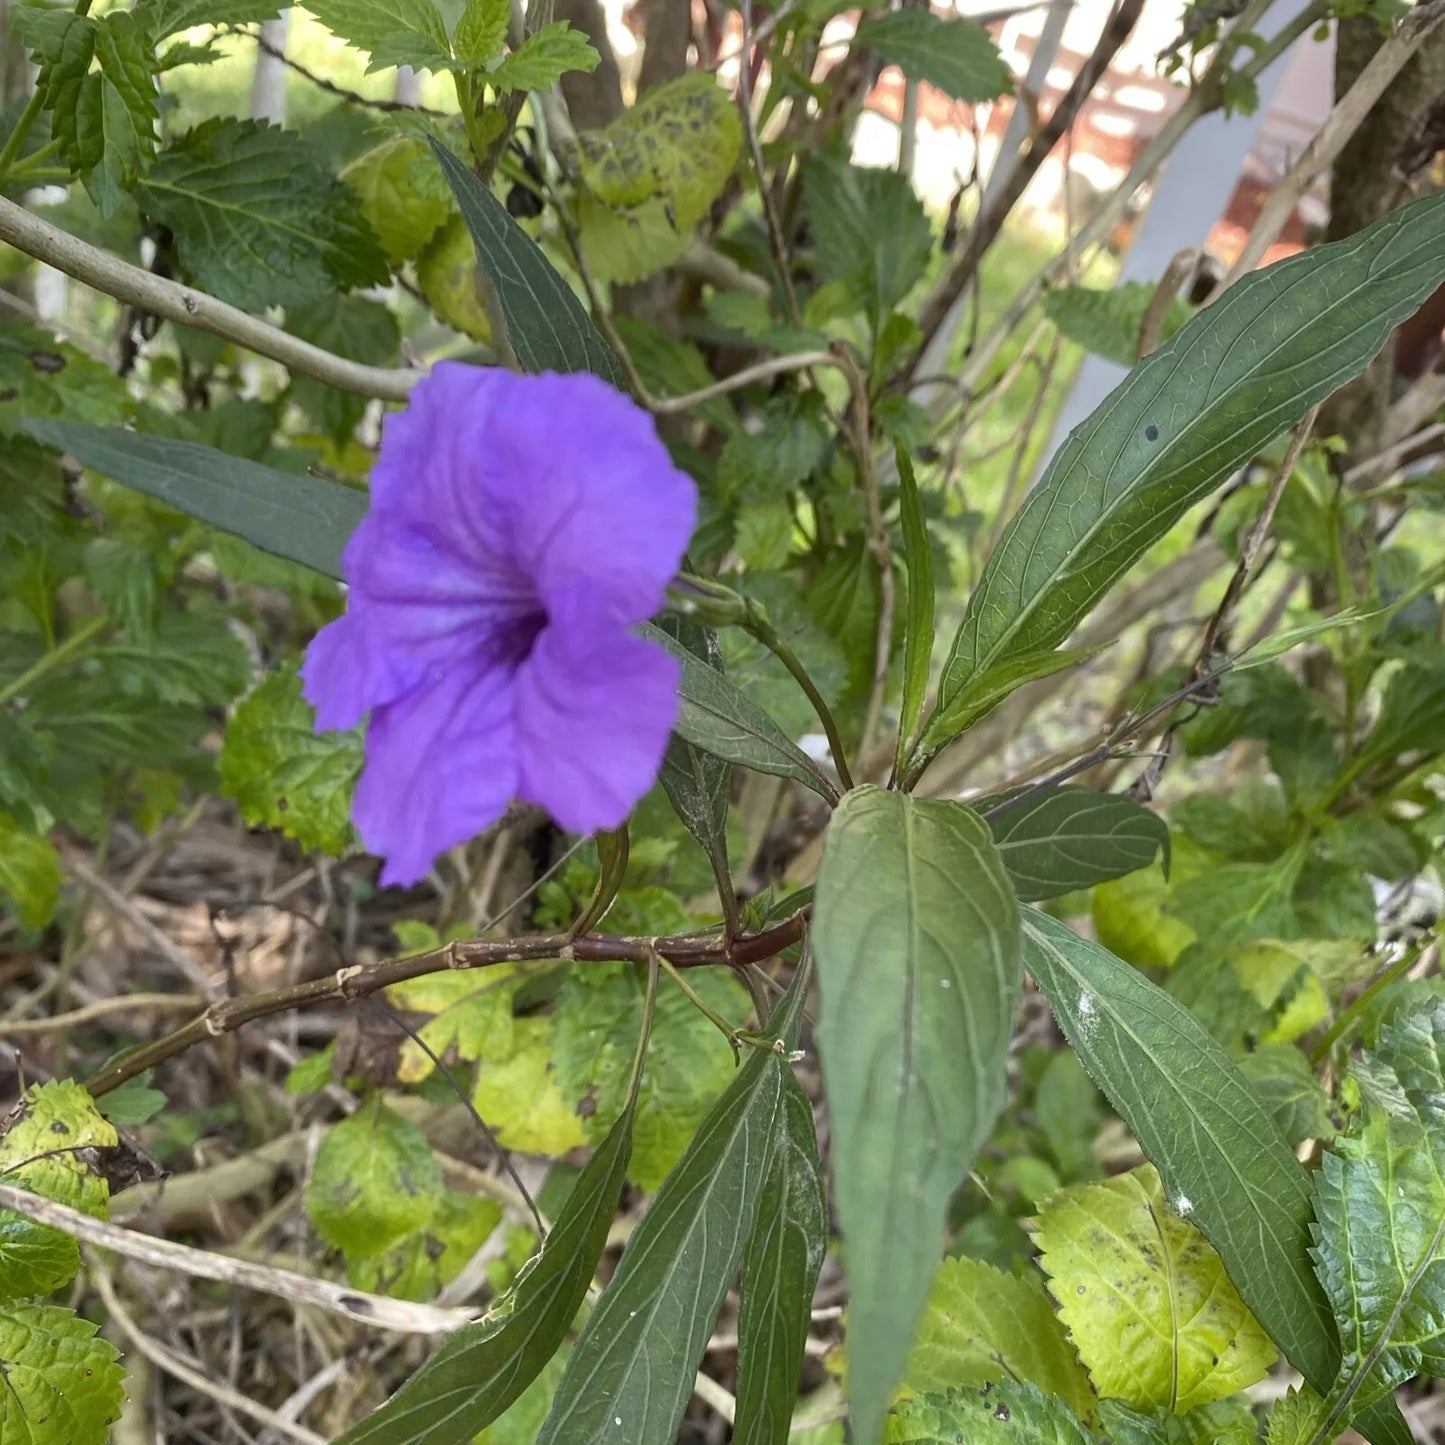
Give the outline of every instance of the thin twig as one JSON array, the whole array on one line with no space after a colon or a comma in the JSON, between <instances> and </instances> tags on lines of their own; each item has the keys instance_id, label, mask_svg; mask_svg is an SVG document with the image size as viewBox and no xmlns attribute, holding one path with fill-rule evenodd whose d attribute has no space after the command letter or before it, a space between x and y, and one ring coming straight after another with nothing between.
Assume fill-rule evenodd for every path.
<instances>
[{"instance_id":1,"label":"thin twig","mask_svg":"<svg viewBox=\"0 0 1445 1445\"><path fill-rule=\"evenodd\" d=\"M151 1266L273 1295L300 1305L310 1305L372 1327L413 1334L450 1333L476 1317L476 1311L448 1309L373 1294L274 1267L232 1258L124 1228L0 1181L0 1206L62 1231L92 1245L109 1250Z\"/></svg>"},{"instance_id":2,"label":"thin twig","mask_svg":"<svg viewBox=\"0 0 1445 1445\"><path fill-rule=\"evenodd\" d=\"M166 279L79 239L0 196L0 240L103 293L175 323L214 334L283 365L296 374L305 375L347 392L390 401L404 401L424 373L416 370L390 370L356 363L316 346L190 286Z\"/></svg>"},{"instance_id":3,"label":"thin twig","mask_svg":"<svg viewBox=\"0 0 1445 1445\"><path fill-rule=\"evenodd\" d=\"M1159 346L1167 317L1180 288L1199 262L1201 252L1198 247L1188 247L1177 252L1170 262L1152 294L1141 318L1136 344L1136 360L1143 360Z\"/></svg>"},{"instance_id":4,"label":"thin twig","mask_svg":"<svg viewBox=\"0 0 1445 1445\"><path fill-rule=\"evenodd\" d=\"M313 85L351 104L387 113L406 112L425 115L444 120L452 118L446 112L402 101L369 98L340 86L311 70L287 54L284 48L273 44L260 32L237 27L232 33L255 41L259 49L278 60Z\"/></svg>"},{"instance_id":5,"label":"thin twig","mask_svg":"<svg viewBox=\"0 0 1445 1445\"><path fill-rule=\"evenodd\" d=\"M0 1038L14 1038L43 1035L76 1028L116 1013L151 1010L163 1012L192 1011L205 1005L205 995L190 993L174 994L142 993L105 998L69 1012L45 1018L0 1024Z\"/></svg>"},{"instance_id":6,"label":"thin twig","mask_svg":"<svg viewBox=\"0 0 1445 1445\"><path fill-rule=\"evenodd\" d=\"M770 358L735 373L695 392L676 398L658 398L644 397L644 404L657 415L668 415L678 413L760 381L779 375L820 366L832 366L844 369L835 352L811 351Z\"/></svg>"}]
</instances>

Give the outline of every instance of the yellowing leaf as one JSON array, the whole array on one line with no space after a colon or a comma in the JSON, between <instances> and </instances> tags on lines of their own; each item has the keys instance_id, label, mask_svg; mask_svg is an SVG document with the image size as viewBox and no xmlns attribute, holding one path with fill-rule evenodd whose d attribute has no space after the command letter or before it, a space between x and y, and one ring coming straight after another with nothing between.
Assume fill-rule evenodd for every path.
<instances>
[{"instance_id":1,"label":"yellowing leaf","mask_svg":"<svg viewBox=\"0 0 1445 1445\"><path fill-rule=\"evenodd\" d=\"M1210 856L1185 835L1172 835L1170 873L1168 881L1159 863L1095 887L1093 895L1093 918L1098 942L1112 953L1139 967L1169 967L1198 936L1191 926L1163 911L1174 886L1198 875L1211 865Z\"/></svg>"},{"instance_id":2,"label":"yellowing leaf","mask_svg":"<svg viewBox=\"0 0 1445 1445\"><path fill-rule=\"evenodd\" d=\"M590 271L599 279L629 284L645 279L675 262L686 250L690 240L689 231L677 229L666 203L654 196L627 210L614 209L591 195L584 194L578 198L577 222L581 252Z\"/></svg>"},{"instance_id":3,"label":"yellowing leaf","mask_svg":"<svg viewBox=\"0 0 1445 1445\"><path fill-rule=\"evenodd\" d=\"M56 850L46 837L21 826L9 813L0 809L0 901L14 900L22 924L31 927L41 927L49 922L57 906L64 877Z\"/></svg>"},{"instance_id":4,"label":"yellowing leaf","mask_svg":"<svg viewBox=\"0 0 1445 1445\"><path fill-rule=\"evenodd\" d=\"M515 1052L512 998L519 980L516 970L504 965L475 971L459 970L426 975L389 987L387 997L394 1006L435 1015L416 1032L436 1055L443 1056L453 1045L461 1059L476 1062L507 1059ZM409 1038L399 1054L398 1077L402 1082L415 1083L427 1077L434 1067L431 1057Z\"/></svg>"},{"instance_id":5,"label":"yellowing leaf","mask_svg":"<svg viewBox=\"0 0 1445 1445\"><path fill-rule=\"evenodd\" d=\"M1276 1349L1239 1297L1214 1249L1187 1217L1192 1206L1187 1199L1166 1200L1161 1181L1151 1164L1103 1183L1071 1187L1054 1196L1040 1212L1034 1231L1061 1313L1099 1394L1120 1399L1139 1409L1162 1407L1178 1413L1232 1394L1262 1378L1276 1357Z\"/></svg>"},{"instance_id":6,"label":"yellowing leaf","mask_svg":"<svg viewBox=\"0 0 1445 1445\"><path fill-rule=\"evenodd\" d=\"M125 1399L124 1372L114 1346L97 1335L97 1327L64 1307L21 1303L0 1308L0 1440L6 1445L105 1445L111 1423L119 1417Z\"/></svg>"},{"instance_id":7,"label":"yellowing leaf","mask_svg":"<svg viewBox=\"0 0 1445 1445\"><path fill-rule=\"evenodd\" d=\"M557 1157L588 1141L582 1121L560 1090L551 1062L554 1020L545 1016L514 1020L514 1051L508 1059L482 1063L478 1070L474 1094L474 1105L506 1148Z\"/></svg>"},{"instance_id":8,"label":"yellowing leaf","mask_svg":"<svg viewBox=\"0 0 1445 1445\"><path fill-rule=\"evenodd\" d=\"M935 1277L905 1374L905 1388L912 1392L941 1392L960 1385L980 1385L1000 1378L1001 1370L1011 1378L1028 1381L1061 1398L1077 1414L1086 1419L1093 1415L1093 1394L1086 1375L1041 1284L1004 1272L978 1260L964 1258L945 1258Z\"/></svg>"},{"instance_id":9,"label":"yellowing leaf","mask_svg":"<svg viewBox=\"0 0 1445 1445\"><path fill-rule=\"evenodd\" d=\"M362 214L376 232L389 259L397 265L421 253L453 210L450 194L427 144L417 137L396 137L363 154L341 172L341 178L351 186L360 199Z\"/></svg>"},{"instance_id":10,"label":"yellowing leaf","mask_svg":"<svg viewBox=\"0 0 1445 1445\"><path fill-rule=\"evenodd\" d=\"M451 218L434 237L417 262L417 282L428 303L439 318L471 338L485 343L491 341L491 325L479 290L477 253L465 221L458 215Z\"/></svg>"}]
</instances>

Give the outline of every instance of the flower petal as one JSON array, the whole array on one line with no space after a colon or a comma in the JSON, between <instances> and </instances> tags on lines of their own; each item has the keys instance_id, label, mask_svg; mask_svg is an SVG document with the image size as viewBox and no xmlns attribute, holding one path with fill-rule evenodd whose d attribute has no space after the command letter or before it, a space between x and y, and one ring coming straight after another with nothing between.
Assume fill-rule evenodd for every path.
<instances>
[{"instance_id":1,"label":"flower petal","mask_svg":"<svg viewBox=\"0 0 1445 1445\"><path fill-rule=\"evenodd\" d=\"M696 521L696 487L673 463L649 414L594 375L503 376L488 389L492 404L486 438L478 454L485 488L508 523L510 555L529 576L550 610L559 595L580 582L590 586L593 605L621 623L643 622L661 607L665 587L678 568Z\"/></svg>"},{"instance_id":2,"label":"flower petal","mask_svg":"<svg viewBox=\"0 0 1445 1445\"><path fill-rule=\"evenodd\" d=\"M518 795L545 808L562 827L585 834L619 826L655 782L678 707L679 664L659 647L636 637L599 615L584 588L574 588L553 610L550 623L515 679L516 744L520 767Z\"/></svg>"},{"instance_id":3,"label":"flower petal","mask_svg":"<svg viewBox=\"0 0 1445 1445\"><path fill-rule=\"evenodd\" d=\"M366 736L366 765L356 791L352 817L368 851L387 859L381 878L383 885L409 885L424 876L439 853L476 835L502 816L517 786L516 735L512 722L514 677L509 670L472 657L447 668L438 680L374 711Z\"/></svg>"}]
</instances>

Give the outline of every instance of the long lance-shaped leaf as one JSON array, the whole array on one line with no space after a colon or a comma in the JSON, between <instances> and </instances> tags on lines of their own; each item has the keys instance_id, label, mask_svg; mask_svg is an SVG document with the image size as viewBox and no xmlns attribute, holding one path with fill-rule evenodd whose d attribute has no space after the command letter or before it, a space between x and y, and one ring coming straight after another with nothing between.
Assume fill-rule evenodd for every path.
<instances>
[{"instance_id":1,"label":"long lance-shaped leaf","mask_svg":"<svg viewBox=\"0 0 1445 1445\"><path fill-rule=\"evenodd\" d=\"M87 467L252 543L261 549L336 578L341 578L341 553L368 508L367 494L334 481L276 470L197 443L73 421L29 419L25 426L37 439L68 452Z\"/></svg>"},{"instance_id":2,"label":"long lance-shaped leaf","mask_svg":"<svg viewBox=\"0 0 1445 1445\"><path fill-rule=\"evenodd\" d=\"M1321 246L1243 279L1140 364L1066 441L1007 529L970 600L940 684L940 708L947 708L1004 659L1052 648L1186 510L1323 398L1366 367L1399 322L1412 313L1445 277L1445 194L1406 206L1345 240Z\"/></svg>"},{"instance_id":3,"label":"long lance-shaped leaf","mask_svg":"<svg viewBox=\"0 0 1445 1445\"><path fill-rule=\"evenodd\" d=\"M962 1183L1005 1098L1005 1060L1020 979L1018 907L986 825L963 805L866 787L847 793L830 821L814 899L813 941L819 973L818 1039L832 1126L834 1198L844 1238L850 1287L848 1385L855 1440L876 1442L891 1391L898 1381L943 1247L948 1200Z\"/></svg>"},{"instance_id":4,"label":"long lance-shaped leaf","mask_svg":"<svg viewBox=\"0 0 1445 1445\"><path fill-rule=\"evenodd\" d=\"M1031 908L1024 910L1023 964L1039 984L1081 1061L1126 1122L1161 1175L1174 1205L1197 1223L1220 1254L1233 1283L1260 1323L1310 1384L1323 1393L1334 1381L1340 1354L1334 1323L1309 1259L1312 1206L1309 1176L1230 1059L1183 1005L1099 945L1082 939L1055 919ZM1377 1445L1408 1445L1411 1435L1391 1401L1383 1401L1359 1420L1360 1429Z\"/></svg>"},{"instance_id":5,"label":"long lance-shaped leaf","mask_svg":"<svg viewBox=\"0 0 1445 1445\"><path fill-rule=\"evenodd\" d=\"M521 229L500 201L447 149L432 140L432 148L461 211L476 248L478 261L492 284L512 348L526 372L594 372L621 390L627 384L616 356L596 328L568 283L560 276L534 241Z\"/></svg>"},{"instance_id":6,"label":"long lance-shaped leaf","mask_svg":"<svg viewBox=\"0 0 1445 1445\"><path fill-rule=\"evenodd\" d=\"M617 1445L672 1445L719 1307L752 1230L771 1160L787 1062L781 1052L755 1050L705 1117L682 1159L668 1176L625 1251L612 1280L577 1340L537 1445ZM795 1037L806 979L802 968L769 1027L786 1041Z\"/></svg>"},{"instance_id":7,"label":"long lance-shaped leaf","mask_svg":"<svg viewBox=\"0 0 1445 1445\"><path fill-rule=\"evenodd\" d=\"M826 1207L811 1102L790 1072L784 1076L783 1107L779 1115L772 1165L764 1190L755 1227L744 1256L738 1325L738 1386L733 1445L786 1445L797 1396L815 1286L827 1247Z\"/></svg>"}]
</instances>

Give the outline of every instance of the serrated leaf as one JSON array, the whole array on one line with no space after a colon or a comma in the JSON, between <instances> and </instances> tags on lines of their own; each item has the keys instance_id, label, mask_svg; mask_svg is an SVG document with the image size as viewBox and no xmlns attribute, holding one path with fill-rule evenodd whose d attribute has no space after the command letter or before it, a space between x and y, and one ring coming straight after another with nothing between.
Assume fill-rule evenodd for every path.
<instances>
[{"instance_id":1,"label":"serrated leaf","mask_svg":"<svg viewBox=\"0 0 1445 1445\"><path fill-rule=\"evenodd\" d=\"M251 678L251 663L248 654L222 614L204 612L186 613L164 612L149 635L132 640L124 637L107 643L94 654L103 668L103 680L119 694L151 697L165 703L212 706L229 704Z\"/></svg>"},{"instance_id":2,"label":"serrated leaf","mask_svg":"<svg viewBox=\"0 0 1445 1445\"><path fill-rule=\"evenodd\" d=\"M339 483L278 471L195 443L75 422L32 420L25 425L35 437L74 456L84 465L248 541L263 550L341 579L341 551L368 508L366 494Z\"/></svg>"},{"instance_id":3,"label":"serrated leaf","mask_svg":"<svg viewBox=\"0 0 1445 1445\"><path fill-rule=\"evenodd\" d=\"M1285 1398L1279 1401L1269 1416L1265 1437L1266 1445L1314 1445L1329 1410L1322 1398L1306 1384L1289 1391Z\"/></svg>"},{"instance_id":4,"label":"serrated leaf","mask_svg":"<svg viewBox=\"0 0 1445 1445\"><path fill-rule=\"evenodd\" d=\"M72 1080L61 1080L31 1085L4 1121L0 1140L0 1177L9 1184L99 1217L106 1218L110 1189L105 1176L94 1169L87 1151L113 1148L119 1142L114 1127L101 1116L88 1092ZM0 1300L47 1293L68 1283L80 1268L79 1248L72 1236L11 1211L0 1211Z\"/></svg>"},{"instance_id":5,"label":"serrated leaf","mask_svg":"<svg viewBox=\"0 0 1445 1445\"><path fill-rule=\"evenodd\" d=\"M342 855L351 845L350 802L363 760L359 731L316 733L313 709L303 699L300 681L293 667L274 670L238 705L228 723L219 759L221 792L235 800L248 824L273 828L296 840L302 847Z\"/></svg>"},{"instance_id":6,"label":"serrated leaf","mask_svg":"<svg viewBox=\"0 0 1445 1445\"><path fill-rule=\"evenodd\" d=\"M1400 319L1411 313L1445 275L1445 197L1429 197L1398 210L1344 241L1321 246L1245 278L1146 359L1064 444L1007 528L970 600L940 684L941 705L947 706L1001 659L1047 649L1062 641L1115 582L1186 510L1319 400L1366 366Z\"/></svg>"},{"instance_id":7,"label":"serrated leaf","mask_svg":"<svg viewBox=\"0 0 1445 1445\"><path fill-rule=\"evenodd\" d=\"M420 254L451 214L452 199L426 143L420 137L400 136L383 142L356 159L341 172L341 178L359 195L362 214L376 233L390 260L397 265Z\"/></svg>"},{"instance_id":8,"label":"serrated leaf","mask_svg":"<svg viewBox=\"0 0 1445 1445\"><path fill-rule=\"evenodd\" d=\"M592 72L600 62L600 56L585 36L565 21L555 21L527 36L522 46L512 51L486 74L486 79L497 91L518 90L548 90L566 73L575 71Z\"/></svg>"},{"instance_id":9,"label":"serrated leaf","mask_svg":"<svg viewBox=\"0 0 1445 1445\"><path fill-rule=\"evenodd\" d=\"M1004 1378L1026 1381L1063 1400L1077 1415L1091 1416L1094 1403L1089 1381L1035 1272L1029 1279L1006 1273L974 1258L948 1257L938 1266L903 1378L908 1391L920 1394L942 1393L957 1385L981 1385Z\"/></svg>"},{"instance_id":10,"label":"serrated leaf","mask_svg":"<svg viewBox=\"0 0 1445 1445\"><path fill-rule=\"evenodd\" d=\"M1439 724L1445 709L1445 661L1437 658L1419 662L1409 662L1391 677L1382 697L1378 719L1361 746L1354 764L1356 769L1395 758L1402 754L1424 749L1433 754L1445 748Z\"/></svg>"},{"instance_id":11,"label":"serrated leaf","mask_svg":"<svg viewBox=\"0 0 1445 1445\"><path fill-rule=\"evenodd\" d=\"M457 59L469 66L485 66L499 55L507 36L511 13L508 0L468 0L454 31L452 43Z\"/></svg>"},{"instance_id":12,"label":"serrated leaf","mask_svg":"<svg viewBox=\"0 0 1445 1445\"><path fill-rule=\"evenodd\" d=\"M981 1390L972 1388L916 1397L901 1404L888 1423L886 1445L954 1445L965 1439L972 1445L1093 1445L1092 1437L1061 1399L1046 1394L1031 1384L1014 1381L1000 1375Z\"/></svg>"},{"instance_id":13,"label":"serrated leaf","mask_svg":"<svg viewBox=\"0 0 1445 1445\"><path fill-rule=\"evenodd\" d=\"M350 1256L375 1255L430 1221L445 1191L441 1168L424 1133L385 1107L378 1093L352 1115L331 1127L319 1149L305 1195L307 1212L321 1237Z\"/></svg>"},{"instance_id":14,"label":"serrated leaf","mask_svg":"<svg viewBox=\"0 0 1445 1445\"><path fill-rule=\"evenodd\" d=\"M1308 1061L1298 1049L1286 1044L1265 1044L1240 1061L1240 1071L1290 1143L1296 1145L1304 1140L1332 1136L1335 1128L1330 1116L1328 1096L1315 1078Z\"/></svg>"},{"instance_id":15,"label":"serrated leaf","mask_svg":"<svg viewBox=\"0 0 1445 1445\"><path fill-rule=\"evenodd\" d=\"M1302 848L1291 848L1270 864L1227 863L1187 880L1172 889L1165 909L1198 933L1216 943L1241 942L1263 938L1292 938L1300 932L1292 897L1304 858Z\"/></svg>"},{"instance_id":16,"label":"serrated leaf","mask_svg":"<svg viewBox=\"0 0 1445 1445\"><path fill-rule=\"evenodd\" d=\"M674 728L675 734L707 753L728 762L797 781L829 801L835 797L837 790L819 766L786 737L771 717L728 681L723 674L696 657L655 626L644 624L640 632L666 649L684 665L679 691L682 706Z\"/></svg>"},{"instance_id":17,"label":"serrated leaf","mask_svg":"<svg viewBox=\"0 0 1445 1445\"><path fill-rule=\"evenodd\" d=\"M1136 1412L1119 1400L1107 1399L1099 1401L1097 1423L1112 1445L1258 1445L1258 1425L1245 1397L1235 1397L1196 1407L1180 1416L1159 1410L1150 1413Z\"/></svg>"},{"instance_id":18,"label":"serrated leaf","mask_svg":"<svg viewBox=\"0 0 1445 1445\"><path fill-rule=\"evenodd\" d=\"M1132 367L1138 359L1138 338L1144 315L1157 289L1156 283L1126 282L1107 290L1075 285L1064 286L1046 292L1043 303L1045 313L1065 337L1092 352L1125 367ZM1181 299L1175 299L1168 308L1160 339L1167 340L1187 322L1195 309Z\"/></svg>"},{"instance_id":19,"label":"serrated leaf","mask_svg":"<svg viewBox=\"0 0 1445 1445\"><path fill-rule=\"evenodd\" d=\"M900 509L908 574L908 595L904 645L904 675L899 721L897 756L898 771L912 746L915 732L920 724L927 692L934 631L934 586L932 572L932 550L911 459L901 445L895 451L900 487Z\"/></svg>"},{"instance_id":20,"label":"serrated leaf","mask_svg":"<svg viewBox=\"0 0 1445 1445\"><path fill-rule=\"evenodd\" d=\"M22 826L10 813L0 810L0 898L15 903L22 924L39 929L49 923L58 904L64 876L56 850L46 837Z\"/></svg>"},{"instance_id":21,"label":"serrated leaf","mask_svg":"<svg viewBox=\"0 0 1445 1445\"><path fill-rule=\"evenodd\" d=\"M849 1392L854 1431L858 1439L876 1439L890 1393L900 1377L941 1249L948 1200L966 1175L1004 1100L1004 1060L1019 986L1017 905L985 825L965 806L864 787L844 795L829 825L815 893L812 937L819 975L818 1040L832 1123L835 1205L845 1242L850 1291Z\"/></svg>"},{"instance_id":22,"label":"serrated leaf","mask_svg":"<svg viewBox=\"0 0 1445 1445\"><path fill-rule=\"evenodd\" d=\"M394 1006L433 1016L416 1031L431 1053L441 1057L454 1048L461 1060L481 1064L504 1060L516 1052L512 997L525 977L504 966L482 970L454 970L424 975L389 987L386 998ZM435 1066L431 1056L410 1039L403 1045L398 1065L399 1081L414 1084L430 1076Z\"/></svg>"},{"instance_id":23,"label":"serrated leaf","mask_svg":"<svg viewBox=\"0 0 1445 1445\"><path fill-rule=\"evenodd\" d=\"M26 445L19 435L24 419L41 416L93 423L120 422L134 410L124 383L111 369L38 327L0 325L0 436L6 437L6 451L14 447L17 453ZM5 476L9 510L9 475Z\"/></svg>"},{"instance_id":24,"label":"serrated leaf","mask_svg":"<svg viewBox=\"0 0 1445 1445\"><path fill-rule=\"evenodd\" d=\"M1011 807L1009 795L981 800L974 805L984 816L1019 900L1029 902L1050 898L1131 873L1150 864L1159 852L1168 860L1169 832L1163 818L1123 796L1097 793L1084 787L1060 786Z\"/></svg>"},{"instance_id":25,"label":"serrated leaf","mask_svg":"<svg viewBox=\"0 0 1445 1445\"><path fill-rule=\"evenodd\" d=\"M1308 1260L1311 1209L1308 1175L1228 1057L1185 1009L1127 965L1038 910L1028 908L1023 925L1024 965L1046 995L1071 1045L1160 1172L1169 1198L1190 1200L1190 1217L1210 1240L1252 1313L1305 1378L1329 1387L1339 1356L1333 1320ZM1410 1437L1397 1411L1382 1409L1359 1423L1375 1445L1403 1445Z\"/></svg>"},{"instance_id":26,"label":"serrated leaf","mask_svg":"<svg viewBox=\"0 0 1445 1445\"><path fill-rule=\"evenodd\" d=\"M0 1361L3 1365L3 1379L0 1383L0 1438L8 1445L106 1445L112 1422L119 1418L125 1399L125 1373L116 1348L97 1334L97 1326L62 1307L31 1303L0 1306Z\"/></svg>"},{"instance_id":27,"label":"serrated leaf","mask_svg":"<svg viewBox=\"0 0 1445 1445\"><path fill-rule=\"evenodd\" d=\"M587 1141L586 1132L572 1104L559 1086L554 1065L556 1022L551 1016L519 1018L513 1022L513 1049L507 1056L488 1061L477 1072L473 1103L504 1146L524 1152L559 1157Z\"/></svg>"},{"instance_id":28,"label":"serrated leaf","mask_svg":"<svg viewBox=\"0 0 1445 1445\"><path fill-rule=\"evenodd\" d=\"M558 1351L584 1299L602 1253L624 1180L631 1142L631 1110L625 1110L573 1185L535 1262L521 1274L504 1312L462 1327L379 1409L339 1438L335 1445L448 1445L470 1439L517 1400Z\"/></svg>"},{"instance_id":29,"label":"serrated leaf","mask_svg":"<svg viewBox=\"0 0 1445 1445\"><path fill-rule=\"evenodd\" d=\"M755 1226L744 1250L738 1324L738 1380L733 1445L787 1445L810 1322L810 1308L828 1241L826 1205L811 1103L790 1071L783 1076L783 1095L770 1169L763 1190Z\"/></svg>"},{"instance_id":30,"label":"serrated leaf","mask_svg":"<svg viewBox=\"0 0 1445 1445\"><path fill-rule=\"evenodd\" d=\"M785 1059L770 1049L756 1049L706 1115L682 1159L668 1177L629 1242L613 1278L578 1337L537 1445L588 1445L625 1438L631 1445L672 1445L721 1301L751 1233L769 1168L781 1103ZM789 1045L795 1039L802 1008L802 970L768 1027Z\"/></svg>"},{"instance_id":31,"label":"serrated leaf","mask_svg":"<svg viewBox=\"0 0 1445 1445\"><path fill-rule=\"evenodd\" d=\"M1275 1348L1239 1297L1217 1253L1187 1217L1193 1206L1181 1197L1167 1199L1155 1167L1145 1165L1103 1183L1071 1186L1055 1194L1040 1208L1033 1230L1060 1312L1098 1393L1141 1409L1165 1408L1176 1414L1231 1395L1264 1377L1276 1357Z\"/></svg>"},{"instance_id":32,"label":"serrated leaf","mask_svg":"<svg viewBox=\"0 0 1445 1445\"><path fill-rule=\"evenodd\" d=\"M859 29L854 43L874 49L884 61L898 65L907 78L931 84L953 100L972 102L992 100L1012 93L1012 75L985 25L968 18L943 19L927 9L910 8L867 20Z\"/></svg>"},{"instance_id":33,"label":"serrated leaf","mask_svg":"<svg viewBox=\"0 0 1445 1445\"><path fill-rule=\"evenodd\" d=\"M1344 1351L1338 1377L1325 1395L1333 1430L1415 1374L1445 1374L1445 1005L1436 1004L1399 1016L1381 1029L1376 1048L1356 1069L1366 1106L1347 1135L1325 1154L1315 1185L1314 1255L1316 1267L1339 1326Z\"/></svg>"},{"instance_id":34,"label":"serrated leaf","mask_svg":"<svg viewBox=\"0 0 1445 1445\"><path fill-rule=\"evenodd\" d=\"M803 172L808 214L820 271L826 279L842 283L870 317L875 330L924 275L932 248L932 232L925 212L906 177L894 169L860 167L819 152L805 157Z\"/></svg>"},{"instance_id":35,"label":"serrated leaf","mask_svg":"<svg viewBox=\"0 0 1445 1445\"><path fill-rule=\"evenodd\" d=\"M419 70L441 70L452 66L450 47L441 14L433 0L307 0L306 8L335 35L372 56L367 72L405 64Z\"/></svg>"},{"instance_id":36,"label":"serrated leaf","mask_svg":"<svg viewBox=\"0 0 1445 1445\"><path fill-rule=\"evenodd\" d=\"M664 200L653 197L627 209L615 209L586 192L577 198L576 227L582 257L589 271L599 280L628 284L639 282L669 267L687 251L691 238L688 230L680 229Z\"/></svg>"},{"instance_id":37,"label":"serrated leaf","mask_svg":"<svg viewBox=\"0 0 1445 1445\"><path fill-rule=\"evenodd\" d=\"M432 140L431 145L471 233L480 260L493 285L513 348L526 371L592 371L622 391L627 385L619 363L572 290L549 263L539 248L462 162Z\"/></svg>"},{"instance_id":38,"label":"serrated leaf","mask_svg":"<svg viewBox=\"0 0 1445 1445\"><path fill-rule=\"evenodd\" d=\"M168 36L202 25L237 26L263 22L277 17L280 12L279 0L138 0L134 13L136 18L145 28L155 45Z\"/></svg>"},{"instance_id":39,"label":"serrated leaf","mask_svg":"<svg viewBox=\"0 0 1445 1445\"><path fill-rule=\"evenodd\" d=\"M720 1032L679 989L664 982L659 993L636 1105L630 1178L647 1193L656 1190L679 1160L698 1125L735 1073L734 1057ZM572 972L564 984L555 1009L556 1029L552 1055L558 1083L574 1117L586 1116L588 1133L595 1139L617 1118L626 1098L630 1065L643 1015L643 995L635 969L620 966L604 978ZM725 969L699 970L689 981L710 1006L723 1017L741 1022L746 1017L746 994Z\"/></svg>"},{"instance_id":40,"label":"serrated leaf","mask_svg":"<svg viewBox=\"0 0 1445 1445\"><path fill-rule=\"evenodd\" d=\"M173 231L182 264L199 286L219 298L246 309L309 304L335 288L384 284L390 274L381 247L362 216L355 194L321 163L321 159L299 135L260 122L218 118L204 122L167 148L137 185L134 194L144 210Z\"/></svg>"}]
</instances>

